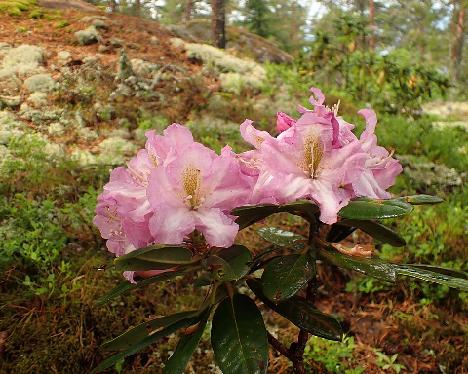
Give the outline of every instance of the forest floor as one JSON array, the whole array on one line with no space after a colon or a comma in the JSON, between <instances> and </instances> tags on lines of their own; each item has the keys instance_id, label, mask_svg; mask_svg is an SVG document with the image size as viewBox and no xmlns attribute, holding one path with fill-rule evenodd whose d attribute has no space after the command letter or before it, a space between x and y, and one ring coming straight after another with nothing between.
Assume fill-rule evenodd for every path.
<instances>
[{"instance_id":1,"label":"forest floor","mask_svg":"<svg viewBox=\"0 0 468 374\"><path fill-rule=\"evenodd\" d=\"M123 163L144 143L143 132L153 127L160 131L173 121L186 123L200 142L218 150L228 142L237 151L248 149L238 135L238 124L247 117L256 120L261 128L274 132L275 110L289 111L306 98L308 82L303 82L285 66L269 66L250 61L234 50L210 58L212 50L201 44L195 46L196 53L159 24L121 15L85 14L76 10L41 9L36 18L32 9L14 17L0 13L0 98L0 265L4 275L0 281L0 373L87 373L105 357L99 345L147 318L196 308L207 289L187 287L184 278L119 297L107 306L96 306L96 300L119 282L122 276L109 265L112 259L92 223L96 197L108 177L109 168ZM320 264L316 305L320 310L338 316L349 333L342 344L312 337L306 348L305 360L311 372L332 373L468 373L467 295L441 287L411 282L389 285ZM466 216L464 184L466 177L466 127L458 126L439 127L438 122L464 122L463 110L446 115L441 111L417 120L397 115L382 115L378 131L381 141L401 156L405 171L392 191L396 194L435 193L447 199L440 207L416 209L414 216L392 224L409 243L403 250L381 246L378 254L393 261L441 264L466 270ZM108 371L127 373L162 373L162 366L178 340L173 335ZM189 366L188 373L217 373L209 340L204 336ZM269 331L286 344L293 342L298 330L280 316L262 309ZM269 218L273 225L300 233L306 230L304 223L285 214ZM250 227L241 233L240 240L257 252L267 245ZM289 362L270 349L270 373L291 373ZM20 46L39 46L28 55L29 66L7 64ZM94 25L97 30L97 40L89 45L80 45L74 33ZM343 115L355 119L359 101L342 100ZM121 50L125 50L133 70L119 79L123 68ZM350 240L368 240L361 232ZM30 78L35 76L40 89L32 85ZM329 105L340 97L333 95Z\"/></svg>"}]
</instances>

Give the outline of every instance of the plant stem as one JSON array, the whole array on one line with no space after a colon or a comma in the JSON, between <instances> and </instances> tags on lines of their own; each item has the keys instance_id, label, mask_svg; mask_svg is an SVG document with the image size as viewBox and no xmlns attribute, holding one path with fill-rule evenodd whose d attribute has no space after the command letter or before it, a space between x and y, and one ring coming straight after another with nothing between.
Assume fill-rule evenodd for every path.
<instances>
[{"instance_id":1,"label":"plant stem","mask_svg":"<svg viewBox=\"0 0 468 374\"><path fill-rule=\"evenodd\" d=\"M272 335L270 334L272 333L267 332L268 340L269 344L279 353L289 358L290 358L290 355L288 349Z\"/></svg>"},{"instance_id":2,"label":"plant stem","mask_svg":"<svg viewBox=\"0 0 468 374\"><path fill-rule=\"evenodd\" d=\"M308 332L302 329L300 329L296 342L291 344L287 357L289 357L293 363L293 372L296 374L304 374L306 373L304 365L303 355L309 336ZM315 251L314 244L314 240L317 235L318 229L317 222L309 221L309 229L308 242L310 251ZM316 280L314 276L307 284L306 296L306 300L312 303L314 302L315 291L316 285ZM314 252L311 257L314 262L317 255Z\"/></svg>"}]
</instances>

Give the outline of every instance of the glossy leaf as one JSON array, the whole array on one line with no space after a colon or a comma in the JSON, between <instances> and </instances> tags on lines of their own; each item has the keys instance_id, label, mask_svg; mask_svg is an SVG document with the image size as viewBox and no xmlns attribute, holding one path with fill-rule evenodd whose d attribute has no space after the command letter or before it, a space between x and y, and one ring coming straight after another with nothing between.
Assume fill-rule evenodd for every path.
<instances>
[{"instance_id":1,"label":"glossy leaf","mask_svg":"<svg viewBox=\"0 0 468 374\"><path fill-rule=\"evenodd\" d=\"M319 208L313 202L306 200L299 200L291 203L280 205L266 204L251 206L246 206L237 208L232 211L232 214L238 217L236 221L242 229L251 225L273 214L283 212L287 212L292 214L301 216L308 219L312 219L319 212Z\"/></svg>"},{"instance_id":2,"label":"glossy leaf","mask_svg":"<svg viewBox=\"0 0 468 374\"><path fill-rule=\"evenodd\" d=\"M434 196L422 194L420 195L415 195L407 196L399 198L399 200L401 200L413 205L422 205L435 204L442 203L444 200L438 196Z\"/></svg>"},{"instance_id":3,"label":"glossy leaf","mask_svg":"<svg viewBox=\"0 0 468 374\"><path fill-rule=\"evenodd\" d=\"M122 282L106 294L98 299L97 302L98 305L103 305L114 299L119 296L131 290L141 288L154 283L173 279L188 272L188 269L173 271L157 275L149 278L138 280L136 284L126 281ZM193 268L192 270L197 270L197 268Z\"/></svg>"},{"instance_id":4,"label":"glossy leaf","mask_svg":"<svg viewBox=\"0 0 468 374\"><path fill-rule=\"evenodd\" d=\"M351 227L343 225L339 223L334 223L331 227L327 235L326 239L328 242L337 243L343 240L354 232L356 229L355 227Z\"/></svg>"},{"instance_id":5,"label":"glossy leaf","mask_svg":"<svg viewBox=\"0 0 468 374\"><path fill-rule=\"evenodd\" d=\"M340 253L331 248L329 249L319 249L318 254L319 258L327 262L339 267L360 272L375 278L385 281L392 282L396 282L396 271L394 265L375 258L365 258L349 256Z\"/></svg>"},{"instance_id":6,"label":"glossy leaf","mask_svg":"<svg viewBox=\"0 0 468 374\"><path fill-rule=\"evenodd\" d=\"M188 363L199 342L204 331L210 314L209 309L204 315L201 320L196 327L195 331L193 331L182 336L179 341L172 356L167 361L163 370L163 374L183 374Z\"/></svg>"},{"instance_id":7,"label":"glossy leaf","mask_svg":"<svg viewBox=\"0 0 468 374\"><path fill-rule=\"evenodd\" d=\"M396 269L398 275L410 277L425 281L432 282L444 285L464 291L468 291L468 281L464 273L462 277L458 276L451 276L446 274L449 269L444 269L440 268L436 270L434 267L430 270L422 268L417 266L407 265L395 265Z\"/></svg>"},{"instance_id":8,"label":"glossy leaf","mask_svg":"<svg viewBox=\"0 0 468 374\"><path fill-rule=\"evenodd\" d=\"M154 343L160 339L173 333L179 329L193 325L199 322L199 316L196 317L183 319L176 322L159 331L153 333L147 336L142 340L138 342L125 351L119 353L109 357L101 362L96 368L91 371L91 374L97 373L102 371L114 365L124 358L134 354Z\"/></svg>"},{"instance_id":9,"label":"glossy leaf","mask_svg":"<svg viewBox=\"0 0 468 374\"><path fill-rule=\"evenodd\" d=\"M159 270L165 270L173 268L178 265L171 264L167 264L150 261L143 260L138 258L133 258L118 260L121 258L119 257L114 260L116 270L131 271L136 271Z\"/></svg>"},{"instance_id":10,"label":"glossy leaf","mask_svg":"<svg viewBox=\"0 0 468 374\"><path fill-rule=\"evenodd\" d=\"M208 259L209 264L215 267L217 267L216 274L219 280L226 281L234 281L239 279L248 273L252 259L252 256L250 252L245 246L239 245L234 245L230 247L222 249Z\"/></svg>"},{"instance_id":11,"label":"glossy leaf","mask_svg":"<svg viewBox=\"0 0 468 374\"><path fill-rule=\"evenodd\" d=\"M201 313L198 311L188 311L174 314L174 315L163 317L153 319L140 324L130 329L113 339L103 344L102 348L106 350L118 350L127 349L150 335L154 331L160 328L163 328L173 324L179 321L189 319L197 316Z\"/></svg>"},{"instance_id":12,"label":"glossy leaf","mask_svg":"<svg viewBox=\"0 0 468 374\"><path fill-rule=\"evenodd\" d=\"M261 313L257 308L254 301L245 295L237 294L230 298L225 299L218 307L214 315L212 325L211 340L216 362L223 374L258 374L267 372L268 362L268 347L267 334Z\"/></svg>"},{"instance_id":13,"label":"glossy leaf","mask_svg":"<svg viewBox=\"0 0 468 374\"><path fill-rule=\"evenodd\" d=\"M135 258L146 261L149 261L172 265L189 264L192 259L192 251L185 247L163 244L161 245L154 245L144 248L138 249L127 254L116 258L115 261L117 262Z\"/></svg>"},{"instance_id":14,"label":"glossy leaf","mask_svg":"<svg viewBox=\"0 0 468 374\"><path fill-rule=\"evenodd\" d=\"M260 228L257 232L263 239L269 242L278 246L293 246L298 244L296 243L304 242L308 239L298 234L288 231L283 230L275 227L263 227L265 228Z\"/></svg>"},{"instance_id":15,"label":"glossy leaf","mask_svg":"<svg viewBox=\"0 0 468 374\"><path fill-rule=\"evenodd\" d=\"M267 297L275 302L289 298L299 291L311 278L315 276L315 268L306 255L293 255L276 257L267 264L261 278L263 291Z\"/></svg>"},{"instance_id":16,"label":"glossy leaf","mask_svg":"<svg viewBox=\"0 0 468 374\"><path fill-rule=\"evenodd\" d=\"M389 244L396 247L400 247L406 245L406 241L395 232L389 228L377 222L364 220L366 221L358 220L344 219L339 222L339 225L358 228L365 232L380 242Z\"/></svg>"},{"instance_id":17,"label":"glossy leaf","mask_svg":"<svg viewBox=\"0 0 468 374\"><path fill-rule=\"evenodd\" d=\"M331 316L325 314L320 311L302 297L294 296L287 300L282 301L276 304L270 301L263 292L261 282L254 280L247 280L249 286L258 298L267 306L293 323L300 328L314 335L331 340L339 341L342 339L343 331L339 322Z\"/></svg>"},{"instance_id":18,"label":"glossy leaf","mask_svg":"<svg viewBox=\"0 0 468 374\"><path fill-rule=\"evenodd\" d=\"M232 213L234 216L238 216L235 222L239 224L239 229L242 229L251 225L269 216L278 212L278 206L271 204L261 204L263 205L248 206L240 207L233 210Z\"/></svg>"},{"instance_id":19,"label":"glossy leaf","mask_svg":"<svg viewBox=\"0 0 468 374\"><path fill-rule=\"evenodd\" d=\"M339 217L360 220L368 220L390 218L402 216L411 212L413 208L411 205L401 200L396 199L382 200L373 200L365 198L352 200L349 204L341 209L338 213Z\"/></svg>"},{"instance_id":20,"label":"glossy leaf","mask_svg":"<svg viewBox=\"0 0 468 374\"><path fill-rule=\"evenodd\" d=\"M436 266L432 265L420 264L409 264L406 266L410 266L414 268L424 269L430 271L453 277L459 278L463 279L468 280L468 274L464 271L447 268L443 268Z\"/></svg>"},{"instance_id":21,"label":"glossy leaf","mask_svg":"<svg viewBox=\"0 0 468 374\"><path fill-rule=\"evenodd\" d=\"M309 220L311 219L315 219L315 215L319 213L319 207L309 200L299 200L294 202L286 204L280 206L280 212L289 212L289 213L301 216Z\"/></svg>"}]
</instances>

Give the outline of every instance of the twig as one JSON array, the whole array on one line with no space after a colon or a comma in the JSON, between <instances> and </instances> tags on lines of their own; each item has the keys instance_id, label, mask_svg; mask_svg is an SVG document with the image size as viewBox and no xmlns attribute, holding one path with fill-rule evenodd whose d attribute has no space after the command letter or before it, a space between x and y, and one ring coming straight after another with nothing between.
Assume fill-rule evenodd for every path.
<instances>
[{"instance_id":1,"label":"twig","mask_svg":"<svg viewBox=\"0 0 468 374\"><path fill-rule=\"evenodd\" d=\"M289 358L290 358L290 354L288 349L271 334L272 333L267 332L268 340L269 344L279 353Z\"/></svg>"}]
</instances>

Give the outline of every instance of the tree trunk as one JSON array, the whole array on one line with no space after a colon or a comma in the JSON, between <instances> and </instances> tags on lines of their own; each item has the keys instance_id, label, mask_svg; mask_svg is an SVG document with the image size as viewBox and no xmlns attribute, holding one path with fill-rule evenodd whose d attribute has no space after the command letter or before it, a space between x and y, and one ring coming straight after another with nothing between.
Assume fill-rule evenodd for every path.
<instances>
[{"instance_id":1,"label":"tree trunk","mask_svg":"<svg viewBox=\"0 0 468 374\"><path fill-rule=\"evenodd\" d=\"M192 15L195 1L193 0L187 0L186 5L184 12L184 16L183 20L184 22L188 22L192 19Z\"/></svg>"},{"instance_id":2,"label":"tree trunk","mask_svg":"<svg viewBox=\"0 0 468 374\"><path fill-rule=\"evenodd\" d=\"M141 0L135 0L134 9L135 11L135 15L138 17L142 16L141 15Z\"/></svg>"},{"instance_id":3,"label":"tree trunk","mask_svg":"<svg viewBox=\"0 0 468 374\"><path fill-rule=\"evenodd\" d=\"M464 39L465 25L465 20L467 0L458 0L453 3L454 7L452 19L452 41L450 50L451 74L454 80L459 80L460 76L460 67L462 60Z\"/></svg>"},{"instance_id":4,"label":"tree trunk","mask_svg":"<svg viewBox=\"0 0 468 374\"><path fill-rule=\"evenodd\" d=\"M213 42L216 47L224 49L226 44L225 29L225 0L212 0L212 36Z\"/></svg>"},{"instance_id":5,"label":"tree trunk","mask_svg":"<svg viewBox=\"0 0 468 374\"><path fill-rule=\"evenodd\" d=\"M375 22L375 11L374 2L373 0L369 0L369 20L370 30L369 46L372 51L375 47L375 33L376 29Z\"/></svg>"},{"instance_id":6,"label":"tree trunk","mask_svg":"<svg viewBox=\"0 0 468 374\"><path fill-rule=\"evenodd\" d=\"M109 5L111 13L116 13L117 9L117 5L115 0L109 0Z\"/></svg>"}]
</instances>

